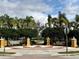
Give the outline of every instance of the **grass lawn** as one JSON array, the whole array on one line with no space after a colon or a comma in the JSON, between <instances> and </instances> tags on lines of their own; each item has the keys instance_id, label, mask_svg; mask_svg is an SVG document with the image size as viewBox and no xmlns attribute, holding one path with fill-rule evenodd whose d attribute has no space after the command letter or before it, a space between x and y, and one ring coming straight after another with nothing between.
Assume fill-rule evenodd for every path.
<instances>
[{"instance_id":1,"label":"grass lawn","mask_svg":"<svg viewBox=\"0 0 79 59\"><path fill-rule=\"evenodd\" d=\"M68 51L67 53L65 52L59 52L59 54L79 54L79 51Z\"/></svg>"},{"instance_id":2,"label":"grass lawn","mask_svg":"<svg viewBox=\"0 0 79 59\"><path fill-rule=\"evenodd\" d=\"M8 55L17 54L14 52L0 52L0 56L5 55L5 56Z\"/></svg>"}]
</instances>

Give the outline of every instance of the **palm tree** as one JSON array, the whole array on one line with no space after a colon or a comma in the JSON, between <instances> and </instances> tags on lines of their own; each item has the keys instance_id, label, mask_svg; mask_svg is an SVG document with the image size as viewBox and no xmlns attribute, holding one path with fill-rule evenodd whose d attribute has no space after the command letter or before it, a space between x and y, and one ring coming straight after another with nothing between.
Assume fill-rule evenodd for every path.
<instances>
[{"instance_id":1,"label":"palm tree","mask_svg":"<svg viewBox=\"0 0 79 59\"><path fill-rule=\"evenodd\" d=\"M5 21L4 18L4 16L0 16L0 27L2 28Z\"/></svg>"},{"instance_id":2,"label":"palm tree","mask_svg":"<svg viewBox=\"0 0 79 59\"><path fill-rule=\"evenodd\" d=\"M16 28L17 27L17 23L18 21L17 20L13 18L11 21L12 26L13 24L12 28Z\"/></svg>"},{"instance_id":3,"label":"palm tree","mask_svg":"<svg viewBox=\"0 0 79 59\"><path fill-rule=\"evenodd\" d=\"M61 12L59 12L59 22L61 27L62 23L65 23L65 25L69 25L69 23L68 19L67 19L65 14L63 13L62 15Z\"/></svg>"},{"instance_id":4,"label":"palm tree","mask_svg":"<svg viewBox=\"0 0 79 59\"><path fill-rule=\"evenodd\" d=\"M75 20L77 22L79 22L79 15L76 15Z\"/></svg>"},{"instance_id":5,"label":"palm tree","mask_svg":"<svg viewBox=\"0 0 79 59\"><path fill-rule=\"evenodd\" d=\"M31 22L33 17L31 16L26 16L27 27L28 27L30 22Z\"/></svg>"},{"instance_id":6,"label":"palm tree","mask_svg":"<svg viewBox=\"0 0 79 59\"><path fill-rule=\"evenodd\" d=\"M19 26L19 28L23 29L24 27L24 19L21 18L19 19L18 20L17 26Z\"/></svg>"},{"instance_id":7,"label":"palm tree","mask_svg":"<svg viewBox=\"0 0 79 59\"><path fill-rule=\"evenodd\" d=\"M11 22L12 18L11 18L6 14L4 14L5 24L5 26L6 24L8 28L12 28L12 26Z\"/></svg>"},{"instance_id":8,"label":"palm tree","mask_svg":"<svg viewBox=\"0 0 79 59\"><path fill-rule=\"evenodd\" d=\"M50 29L51 26L51 17L52 19L51 15L48 15L48 20L47 18L48 21L48 25Z\"/></svg>"},{"instance_id":9,"label":"palm tree","mask_svg":"<svg viewBox=\"0 0 79 59\"><path fill-rule=\"evenodd\" d=\"M52 19L52 23L54 26L58 26L58 24L59 20L55 17L53 18Z\"/></svg>"},{"instance_id":10,"label":"palm tree","mask_svg":"<svg viewBox=\"0 0 79 59\"><path fill-rule=\"evenodd\" d=\"M31 27L29 28L34 27L36 26L36 24L32 16L26 16L26 20L25 18L24 22L27 23L27 28Z\"/></svg>"}]
</instances>

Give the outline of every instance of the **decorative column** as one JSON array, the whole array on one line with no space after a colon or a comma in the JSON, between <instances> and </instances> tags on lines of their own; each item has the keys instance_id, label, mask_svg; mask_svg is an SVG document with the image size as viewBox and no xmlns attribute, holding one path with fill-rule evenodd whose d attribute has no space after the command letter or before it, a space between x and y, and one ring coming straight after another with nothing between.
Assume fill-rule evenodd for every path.
<instances>
[{"instance_id":1,"label":"decorative column","mask_svg":"<svg viewBox=\"0 0 79 59\"><path fill-rule=\"evenodd\" d=\"M5 44L5 41L2 37L0 40L0 48L4 48Z\"/></svg>"},{"instance_id":2,"label":"decorative column","mask_svg":"<svg viewBox=\"0 0 79 59\"><path fill-rule=\"evenodd\" d=\"M71 40L71 47L76 48L77 48L78 44L77 46L77 40L74 36Z\"/></svg>"},{"instance_id":3,"label":"decorative column","mask_svg":"<svg viewBox=\"0 0 79 59\"><path fill-rule=\"evenodd\" d=\"M45 45L50 46L50 38L49 37L45 38L47 39L47 43L46 41L47 44Z\"/></svg>"},{"instance_id":4,"label":"decorative column","mask_svg":"<svg viewBox=\"0 0 79 59\"><path fill-rule=\"evenodd\" d=\"M31 47L31 44L29 36L27 39L27 43L26 47Z\"/></svg>"}]
</instances>

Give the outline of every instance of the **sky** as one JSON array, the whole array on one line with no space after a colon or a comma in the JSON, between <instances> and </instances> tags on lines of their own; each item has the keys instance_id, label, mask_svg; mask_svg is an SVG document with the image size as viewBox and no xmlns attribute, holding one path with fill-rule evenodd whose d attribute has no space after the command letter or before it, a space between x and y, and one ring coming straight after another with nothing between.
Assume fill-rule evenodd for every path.
<instances>
[{"instance_id":1,"label":"sky","mask_svg":"<svg viewBox=\"0 0 79 59\"><path fill-rule=\"evenodd\" d=\"M65 13L67 18L71 21L74 20L76 14L79 14L79 2L78 4L79 0L0 0L0 15L7 14L12 17L16 17L16 16L20 18L25 18L27 16L33 16L36 22L37 21L38 21L42 23L43 24L45 24L47 21L47 17L49 13L52 17L57 17L58 16L58 12L61 11L63 12L61 13Z\"/></svg>"}]
</instances>

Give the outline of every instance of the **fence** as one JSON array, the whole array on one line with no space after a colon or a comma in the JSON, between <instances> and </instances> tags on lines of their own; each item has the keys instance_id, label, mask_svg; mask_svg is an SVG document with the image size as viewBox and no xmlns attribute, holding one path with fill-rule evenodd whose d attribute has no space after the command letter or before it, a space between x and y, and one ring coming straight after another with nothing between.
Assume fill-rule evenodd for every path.
<instances>
[{"instance_id":1,"label":"fence","mask_svg":"<svg viewBox=\"0 0 79 59\"><path fill-rule=\"evenodd\" d=\"M22 41L24 40L7 40L9 41L9 45L13 45L11 46L15 45L19 45L24 42Z\"/></svg>"}]
</instances>

